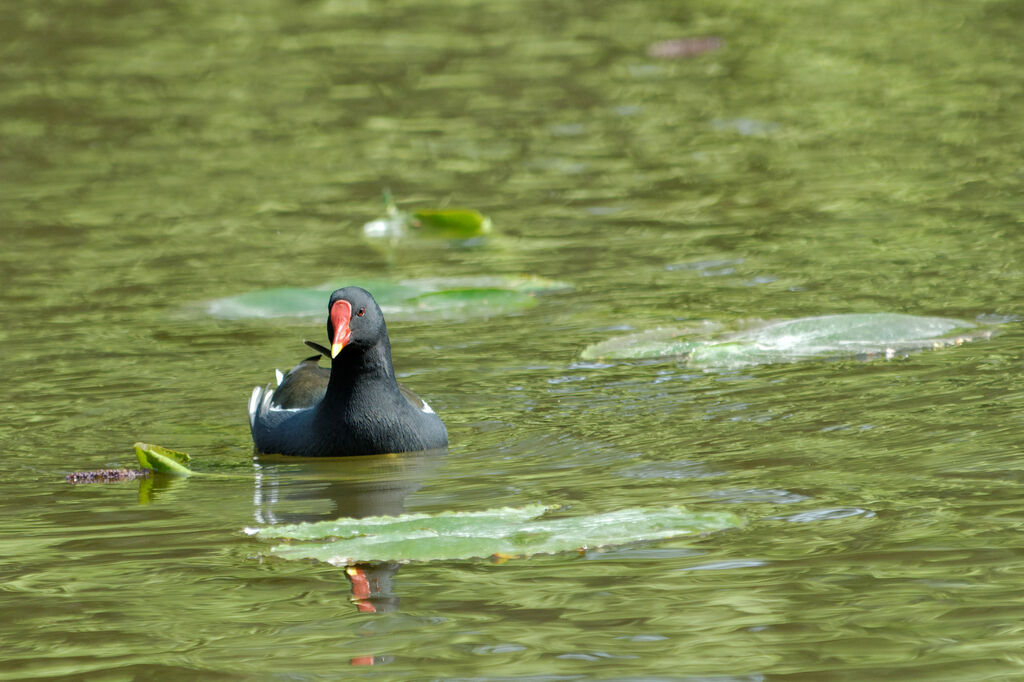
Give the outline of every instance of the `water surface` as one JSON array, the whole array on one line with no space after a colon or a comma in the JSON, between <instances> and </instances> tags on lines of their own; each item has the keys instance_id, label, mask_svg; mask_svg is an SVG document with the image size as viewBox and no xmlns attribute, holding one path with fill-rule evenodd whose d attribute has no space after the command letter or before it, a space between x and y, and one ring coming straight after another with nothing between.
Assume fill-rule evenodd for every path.
<instances>
[{"instance_id":1,"label":"water surface","mask_svg":"<svg viewBox=\"0 0 1024 682\"><path fill-rule=\"evenodd\" d=\"M7 392L0 429L0 679L354 679L1006 679L1021 675L1021 426L1024 133L1020 7L1012 1L892 4L603 2L257 2L246 6L123 1L7 5L0 15L0 365ZM447 422L453 446L441 457L332 464L253 459L244 411L250 389L306 355L300 340L323 336L319 320L213 320L201 302L273 286L309 287L329 280L531 274L573 284L512 315L390 324L397 371ZM675 504L741 515L745 527L702 537L503 562L465 561L380 567L368 603L339 566L272 559L241 529L258 524L407 511L475 510L537 503L561 505L568 515ZM581 349L611 336L657 326L888 311L1001 324L993 339L885 361L802 362L712 372L677 361L579 362ZM417 241L388 247L364 239L361 225L381 215L385 187L406 207L469 206L493 218L494 235L480 242ZM129 464L137 439L191 452L198 468L235 477L71 487L64 472ZM689 36L718 38L718 48L676 60L648 56L650 44Z\"/></svg>"}]
</instances>

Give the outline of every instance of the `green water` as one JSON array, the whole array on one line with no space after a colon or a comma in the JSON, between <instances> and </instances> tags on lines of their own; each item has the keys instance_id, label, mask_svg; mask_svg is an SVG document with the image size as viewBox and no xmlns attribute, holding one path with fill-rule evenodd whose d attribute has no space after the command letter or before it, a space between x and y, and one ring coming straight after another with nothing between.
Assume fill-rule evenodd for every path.
<instances>
[{"instance_id":1,"label":"green water","mask_svg":"<svg viewBox=\"0 0 1024 682\"><path fill-rule=\"evenodd\" d=\"M1024 53L1020 2L587 2L264 0L248 3L61 1L0 6L0 372L6 385L0 440L0 679L363 679L1002 680L1024 677L1024 506L1022 299L1024 292ZM300 340L324 335L322 320L214 320L202 303L266 287L306 287L340 279L466 277L531 274L573 284L512 315L390 324L398 373L446 419L453 446L442 456L327 463L253 460L245 413L249 390L308 354ZM672 505L741 516L743 528L692 538L503 562L471 561L382 566L366 602L339 566L273 558L243 527L354 515L457 511L557 503L569 516ZM876 362L816 361L713 372L673 360L594 363L577 360L586 345L643 328L867 312L909 313L999 324L993 339ZM462 205L492 217L494 234L479 242L413 241L386 247L362 237L362 224L382 216L385 187L406 208ZM235 477L71 487L65 472L131 464L137 439L192 453L198 468ZM721 37L724 47L685 60L649 58L651 42L687 36Z\"/></svg>"}]
</instances>

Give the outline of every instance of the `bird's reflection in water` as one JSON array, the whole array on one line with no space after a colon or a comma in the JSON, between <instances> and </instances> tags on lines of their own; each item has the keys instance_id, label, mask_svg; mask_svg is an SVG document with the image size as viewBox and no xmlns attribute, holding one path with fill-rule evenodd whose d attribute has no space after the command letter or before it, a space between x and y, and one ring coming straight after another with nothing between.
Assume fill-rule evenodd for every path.
<instances>
[{"instance_id":1,"label":"bird's reflection in water","mask_svg":"<svg viewBox=\"0 0 1024 682\"><path fill-rule=\"evenodd\" d=\"M441 449L419 452L339 458L303 458L260 454L255 457L254 514L256 521L262 524L276 524L325 521L340 518L357 518L398 515L405 512L405 499L421 487L447 450ZM398 598L393 594L392 583L400 565L396 562L354 563L346 567L345 573L351 585L350 598L361 613L381 613L398 609Z\"/></svg>"}]
</instances>

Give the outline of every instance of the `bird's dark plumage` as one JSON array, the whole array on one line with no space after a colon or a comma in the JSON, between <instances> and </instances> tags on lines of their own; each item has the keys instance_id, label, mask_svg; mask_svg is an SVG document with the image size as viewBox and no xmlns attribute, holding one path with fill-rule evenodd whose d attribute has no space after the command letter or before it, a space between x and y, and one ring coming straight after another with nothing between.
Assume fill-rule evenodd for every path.
<instances>
[{"instance_id":1,"label":"bird's dark plumage","mask_svg":"<svg viewBox=\"0 0 1024 682\"><path fill-rule=\"evenodd\" d=\"M394 378L388 335L382 312L369 292L357 287L346 287L332 293L328 307L328 335L334 347L330 350L314 342L305 342L319 354L302 361L280 379L279 387L255 388L249 403L249 418L255 447L258 452L306 456L351 456L436 449L447 447L447 432L441 420L426 403ZM330 370L319 366L320 354L330 358L334 354Z\"/></svg>"}]
</instances>

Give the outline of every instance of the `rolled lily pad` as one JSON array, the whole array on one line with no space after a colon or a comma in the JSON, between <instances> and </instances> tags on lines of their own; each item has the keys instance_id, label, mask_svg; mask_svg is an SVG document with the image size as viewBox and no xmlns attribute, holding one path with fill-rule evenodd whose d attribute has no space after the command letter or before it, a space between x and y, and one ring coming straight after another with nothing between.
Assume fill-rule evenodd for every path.
<instances>
[{"instance_id":1,"label":"rolled lily pad","mask_svg":"<svg viewBox=\"0 0 1024 682\"><path fill-rule=\"evenodd\" d=\"M179 476L189 476L194 473L187 466L191 459L188 454L148 443L136 442L134 448L138 459L141 466L154 472Z\"/></svg>"},{"instance_id":2,"label":"rolled lily pad","mask_svg":"<svg viewBox=\"0 0 1024 682\"><path fill-rule=\"evenodd\" d=\"M413 212L411 225L425 233L441 238L452 239L468 239L481 236L490 232L491 228L491 220L474 209L425 209Z\"/></svg>"},{"instance_id":3,"label":"rolled lily pad","mask_svg":"<svg viewBox=\"0 0 1024 682\"><path fill-rule=\"evenodd\" d=\"M680 329L656 329L607 340L587 347L580 356L585 360L608 359L641 359L657 357L685 356L691 364L715 367L732 367L756 364L788 362L824 357L892 356L922 349L960 343L990 336L991 331L964 320L889 313L871 313L821 316L776 322L714 339L694 338Z\"/></svg>"},{"instance_id":4,"label":"rolled lily pad","mask_svg":"<svg viewBox=\"0 0 1024 682\"><path fill-rule=\"evenodd\" d=\"M389 192L384 192L386 216L366 223L363 228L364 235L371 238L399 239L411 235L438 239L461 240L474 239L488 234L492 226L491 220L475 209L459 208L431 209L419 209L408 212L398 209Z\"/></svg>"},{"instance_id":5,"label":"rolled lily pad","mask_svg":"<svg viewBox=\"0 0 1024 682\"><path fill-rule=\"evenodd\" d=\"M309 288L282 287L248 292L211 301L205 304L208 314L223 319L298 317L318 318L326 314L326 305L329 292L346 285L361 286L372 293L389 320L415 319L425 314L440 315L447 318L483 317L510 313L536 305L535 294L571 288L567 283L537 277L508 275L503 276L428 278L395 281L379 280L361 280L327 283Z\"/></svg>"},{"instance_id":6,"label":"rolled lily pad","mask_svg":"<svg viewBox=\"0 0 1024 682\"><path fill-rule=\"evenodd\" d=\"M475 512L447 512L436 514L406 514L388 517L344 518L333 521L264 527L245 531L262 539L288 539L290 543L273 546L269 553L287 559L313 559L337 565L376 561L427 561L460 560L494 556L517 557L584 550L607 546L666 539L740 526L740 519L728 512L690 512L679 506L650 509L635 508L593 515L549 519L539 518L554 508L540 505L530 505L522 508L504 508Z\"/></svg>"}]
</instances>

